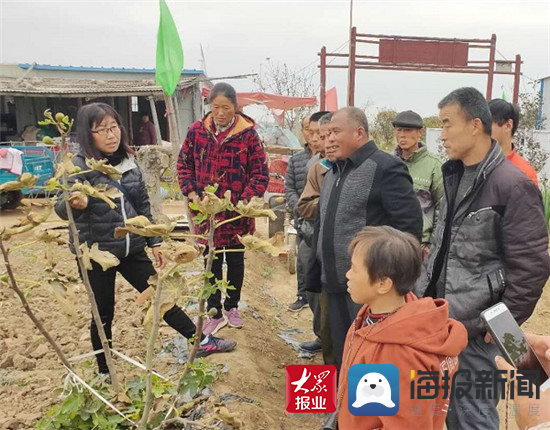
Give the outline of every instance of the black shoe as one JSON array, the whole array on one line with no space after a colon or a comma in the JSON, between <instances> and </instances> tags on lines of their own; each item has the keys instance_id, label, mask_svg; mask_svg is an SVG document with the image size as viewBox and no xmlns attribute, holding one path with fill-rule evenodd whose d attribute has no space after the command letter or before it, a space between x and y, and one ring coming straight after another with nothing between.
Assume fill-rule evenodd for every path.
<instances>
[{"instance_id":1,"label":"black shoe","mask_svg":"<svg viewBox=\"0 0 550 430\"><path fill-rule=\"evenodd\" d=\"M322 351L321 340L317 338L318 339L316 339L312 341L303 342L299 344L299 348L304 351L310 353L315 353L320 352Z\"/></svg>"},{"instance_id":2,"label":"black shoe","mask_svg":"<svg viewBox=\"0 0 550 430\"><path fill-rule=\"evenodd\" d=\"M308 306L308 303L305 297L299 296L296 301L288 306L289 311L297 312L304 308Z\"/></svg>"}]
</instances>

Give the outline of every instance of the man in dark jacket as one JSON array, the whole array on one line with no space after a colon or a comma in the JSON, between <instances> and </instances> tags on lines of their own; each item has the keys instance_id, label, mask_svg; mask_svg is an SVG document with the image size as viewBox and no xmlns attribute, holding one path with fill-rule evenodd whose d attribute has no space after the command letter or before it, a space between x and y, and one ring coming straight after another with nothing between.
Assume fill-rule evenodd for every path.
<instances>
[{"instance_id":1,"label":"man in dark jacket","mask_svg":"<svg viewBox=\"0 0 550 430\"><path fill-rule=\"evenodd\" d=\"M505 303L519 324L528 319L535 307L549 274L548 237L540 192L530 179L508 161L496 141L491 139L492 119L488 104L481 93L473 88L461 88L452 92L439 103L440 117L443 123L442 139L449 159L442 167L445 193L427 264L427 276L418 284L417 295L448 299L450 316L462 322L468 330L469 344L459 357L460 370L470 370L472 382L478 371L495 372L494 358L499 350L486 333L480 318L480 312L500 301ZM499 428L499 417L496 408L498 393L451 399L447 422L448 429L477 429L490 430Z\"/></svg>"},{"instance_id":2,"label":"man in dark jacket","mask_svg":"<svg viewBox=\"0 0 550 430\"><path fill-rule=\"evenodd\" d=\"M368 124L364 112L357 108L349 107L340 110L332 116L326 151L333 152L337 160L326 174L322 184L319 205L319 216L316 223L312 247L313 251L309 262L306 282L308 290L327 292L334 356L339 367L342 362L342 353L347 332L361 306L353 302L347 290L346 272L350 269L352 261L347 248L354 236L365 226L388 225L414 235L420 240L422 233L422 211L413 189L413 182L405 164L397 158L378 149L374 141L369 141Z\"/></svg>"},{"instance_id":3,"label":"man in dark jacket","mask_svg":"<svg viewBox=\"0 0 550 430\"><path fill-rule=\"evenodd\" d=\"M157 137L156 130L154 124L150 120L148 113L144 112L142 115L142 121L140 125L136 142L136 146L153 145L157 144Z\"/></svg>"},{"instance_id":4,"label":"man in dark jacket","mask_svg":"<svg viewBox=\"0 0 550 430\"><path fill-rule=\"evenodd\" d=\"M313 155L309 143L309 126L310 116L308 115L302 119L302 133L305 140L305 149L290 158L286 172L285 181L285 195L287 207L294 218L296 227L299 216L297 209L297 204L305 186L307 175L307 164ZM300 310L308 305L304 279L304 266L302 262L301 255L297 255L297 297L296 301L289 305L289 310L296 312ZM298 254L300 254L300 247L301 239L298 234L296 246L298 250Z\"/></svg>"}]
</instances>

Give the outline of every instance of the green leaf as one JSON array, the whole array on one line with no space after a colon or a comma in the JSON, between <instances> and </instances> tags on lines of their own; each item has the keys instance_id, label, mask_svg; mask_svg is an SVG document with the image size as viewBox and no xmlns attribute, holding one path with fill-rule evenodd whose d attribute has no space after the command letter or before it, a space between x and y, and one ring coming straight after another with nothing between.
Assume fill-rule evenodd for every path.
<instances>
[{"instance_id":1,"label":"green leaf","mask_svg":"<svg viewBox=\"0 0 550 430\"><path fill-rule=\"evenodd\" d=\"M218 184L212 184L214 185L209 185L205 187L204 191L207 193L210 193L215 194L219 186Z\"/></svg>"}]
</instances>

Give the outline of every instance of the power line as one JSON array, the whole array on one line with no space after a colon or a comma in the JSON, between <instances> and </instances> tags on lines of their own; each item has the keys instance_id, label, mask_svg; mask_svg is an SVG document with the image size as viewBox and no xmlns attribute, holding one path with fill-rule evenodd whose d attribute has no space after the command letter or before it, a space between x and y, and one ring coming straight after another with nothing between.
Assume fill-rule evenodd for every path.
<instances>
[{"instance_id":1,"label":"power line","mask_svg":"<svg viewBox=\"0 0 550 430\"><path fill-rule=\"evenodd\" d=\"M335 51L336 53L340 53L349 42L349 40L348 40L338 47ZM310 79L317 75L320 71L319 68L317 68L305 79ZM327 64L327 65L330 64L335 61L337 57L333 57Z\"/></svg>"},{"instance_id":2,"label":"power line","mask_svg":"<svg viewBox=\"0 0 550 430\"><path fill-rule=\"evenodd\" d=\"M317 63L318 61L319 60L315 59L307 65L298 71L297 73L300 73L306 69ZM348 39L336 48L335 50L337 53L339 52L349 43L349 39Z\"/></svg>"}]
</instances>

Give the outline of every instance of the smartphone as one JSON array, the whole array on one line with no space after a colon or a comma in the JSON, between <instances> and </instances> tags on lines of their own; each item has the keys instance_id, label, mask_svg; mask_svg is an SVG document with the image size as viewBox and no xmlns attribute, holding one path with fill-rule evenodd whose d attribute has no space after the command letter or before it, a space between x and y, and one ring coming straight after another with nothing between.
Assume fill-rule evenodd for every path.
<instances>
[{"instance_id":1,"label":"smartphone","mask_svg":"<svg viewBox=\"0 0 550 430\"><path fill-rule=\"evenodd\" d=\"M481 313L481 317L487 329L500 350L505 359L521 373L521 370L538 370L540 375L540 386L543 391L550 388L549 372L539 361L524 335L521 329L507 307L504 303L499 303L491 307Z\"/></svg>"}]
</instances>

